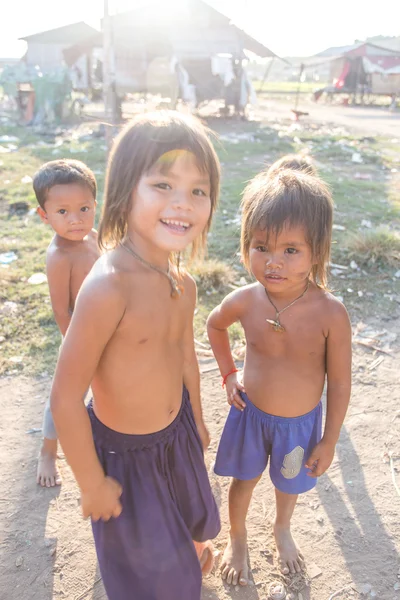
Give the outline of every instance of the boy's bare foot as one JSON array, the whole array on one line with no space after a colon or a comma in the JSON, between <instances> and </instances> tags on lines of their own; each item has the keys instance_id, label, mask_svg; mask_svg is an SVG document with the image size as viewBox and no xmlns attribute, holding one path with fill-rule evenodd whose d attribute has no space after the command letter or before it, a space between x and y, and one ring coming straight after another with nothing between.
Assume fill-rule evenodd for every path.
<instances>
[{"instance_id":1,"label":"boy's bare foot","mask_svg":"<svg viewBox=\"0 0 400 600\"><path fill-rule=\"evenodd\" d=\"M221 567L221 573L222 577L228 584L246 586L248 583L248 560L247 537L246 532L242 535L234 535L231 532L223 557Z\"/></svg>"},{"instance_id":2,"label":"boy's bare foot","mask_svg":"<svg viewBox=\"0 0 400 600\"><path fill-rule=\"evenodd\" d=\"M282 573L286 575L301 572L305 565L303 557L293 538L289 527L285 527L274 524L274 533L278 554L279 567Z\"/></svg>"},{"instance_id":3,"label":"boy's bare foot","mask_svg":"<svg viewBox=\"0 0 400 600\"><path fill-rule=\"evenodd\" d=\"M44 487L53 487L57 485L61 485L61 475L56 463L57 457L57 440L52 440L44 438L38 459L37 476L37 483Z\"/></svg>"}]
</instances>

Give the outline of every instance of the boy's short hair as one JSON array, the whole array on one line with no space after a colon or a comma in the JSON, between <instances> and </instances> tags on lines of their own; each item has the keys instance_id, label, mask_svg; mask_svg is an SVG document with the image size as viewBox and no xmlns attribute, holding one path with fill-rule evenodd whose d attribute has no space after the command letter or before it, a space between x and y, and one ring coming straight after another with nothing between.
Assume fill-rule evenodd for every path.
<instances>
[{"instance_id":1,"label":"boy's short hair","mask_svg":"<svg viewBox=\"0 0 400 600\"><path fill-rule=\"evenodd\" d=\"M270 166L267 172L269 176L276 175L277 172L286 169L290 169L307 173L307 174L317 176L317 171L313 161L309 156L302 154L289 154L282 157Z\"/></svg>"},{"instance_id":2,"label":"boy's short hair","mask_svg":"<svg viewBox=\"0 0 400 600\"><path fill-rule=\"evenodd\" d=\"M327 288L327 268L330 258L333 214L333 200L328 186L319 178L300 171L287 169L277 172L274 176L270 176L267 172L263 172L256 176L248 185L244 191L242 201L241 253L244 264L250 271L250 262L249 257L251 241L255 230L260 229L265 231L267 244L271 235L279 235L284 226L300 226L304 227L307 242L311 248L314 264L312 268L311 277L314 282L324 288Z\"/></svg>"},{"instance_id":3,"label":"boy's short hair","mask_svg":"<svg viewBox=\"0 0 400 600\"><path fill-rule=\"evenodd\" d=\"M80 184L88 187L96 200L97 186L95 176L91 169L81 161L70 159L62 159L45 163L35 174L33 180L33 188L38 202L42 209L44 209L45 204L49 190L56 185Z\"/></svg>"}]
</instances>

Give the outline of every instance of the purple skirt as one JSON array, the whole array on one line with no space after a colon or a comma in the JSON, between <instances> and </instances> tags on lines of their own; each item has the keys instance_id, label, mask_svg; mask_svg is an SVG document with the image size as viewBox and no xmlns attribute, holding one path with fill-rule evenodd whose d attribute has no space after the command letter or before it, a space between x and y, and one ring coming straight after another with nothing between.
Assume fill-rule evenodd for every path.
<instances>
[{"instance_id":1,"label":"purple skirt","mask_svg":"<svg viewBox=\"0 0 400 600\"><path fill-rule=\"evenodd\" d=\"M90 403L88 407L96 450L105 473L118 481L123 489L121 500L123 509L121 515L108 521L92 522L97 556L103 581L109 600L199 600L201 592L201 570L192 539L199 542L215 538L220 531L220 519L212 493L204 461L202 445L197 431L187 390L184 388L181 408L175 420L166 428L156 433L145 435L135 435L123 434L110 429L98 420Z\"/></svg>"}]
</instances>

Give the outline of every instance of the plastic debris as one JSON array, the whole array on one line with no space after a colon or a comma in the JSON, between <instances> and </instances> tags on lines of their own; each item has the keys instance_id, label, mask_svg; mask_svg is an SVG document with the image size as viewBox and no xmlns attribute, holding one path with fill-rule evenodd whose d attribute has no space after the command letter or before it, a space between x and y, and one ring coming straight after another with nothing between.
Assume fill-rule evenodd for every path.
<instances>
[{"instance_id":1,"label":"plastic debris","mask_svg":"<svg viewBox=\"0 0 400 600\"><path fill-rule=\"evenodd\" d=\"M18 304L14 302L10 301L6 301L3 305L1 309L1 312L8 314L13 314L17 312L18 310Z\"/></svg>"},{"instance_id":2,"label":"plastic debris","mask_svg":"<svg viewBox=\"0 0 400 600\"><path fill-rule=\"evenodd\" d=\"M353 259L350 264L350 268L354 270L358 270L359 268L357 264Z\"/></svg>"},{"instance_id":3,"label":"plastic debris","mask_svg":"<svg viewBox=\"0 0 400 600\"><path fill-rule=\"evenodd\" d=\"M396 582L393 587L395 591L399 591L400 589L400 583L398 582Z\"/></svg>"},{"instance_id":4,"label":"plastic debris","mask_svg":"<svg viewBox=\"0 0 400 600\"><path fill-rule=\"evenodd\" d=\"M14 356L9 358L9 362L11 362L15 364L19 364L22 363L23 359L23 357L19 356Z\"/></svg>"},{"instance_id":5,"label":"plastic debris","mask_svg":"<svg viewBox=\"0 0 400 600\"><path fill-rule=\"evenodd\" d=\"M9 264L16 260L17 260L18 257L15 252L8 252L0 254L0 263L3 264Z\"/></svg>"},{"instance_id":6,"label":"plastic debris","mask_svg":"<svg viewBox=\"0 0 400 600\"><path fill-rule=\"evenodd\" d=\"M284 585L280 582L275 581L270 584L268 591L268 598L272 600L284 600L286 597L286 590Z\"/></svg>"},{"instance_id":7,"label":"plastic debris","mask_svg":"<svg viewBox=\"0 0 400 600\"><path fill-rule=\"evenodd\" d=\"M371 229L372 227L372 222L369 220L363 219L361 222L361 226L367 228Z\"/></svg>"},{"instance_id":8,"label":"plastic debris","mask_svg":"<svg viewBox=\"0 0 400 600\"><path fill-rule=\"evenodd\" d=\"M332 228L333 230L344 231L346 230L346 227L342 225L337 224L333 224Z\"/></svg>"},{"instance_id":9,"label":"plastic debris","mask_svg":"<svg viewBox=\"0 0 400 600\"><path fill-rule=\"evenodd\" d=\"M31 428L26 431L26 434L33 434L42 432L42 428Z\"/></svg>"},{"instance_id":10,"label":"plastic debris","mask_svg":"<svg viewBox=\"0 0 400 600\"><path fill-rule=\"evenodd\" d=\"M6 135L2 135L1 137L0 135L0 143L17 143L19 142L19 138L15 136Z\"/></svg>"},{"instance_id":11,"label":"plastic debris","mask_svg":"<svg viewBox=\"0 0 400 600\"><path fill-rule=\"evenodd\" d=\"M368 181L372 180L372 174L370 173L362 173L356 172L354 175L354 179L359 180L366 180Z\"/></svg>"},{"instance_id":12,"label":"plastic debris","mask_svg":"<svg viewBox=\"0 0 400 600\"><path fill-rule=\"evenodd\" d=\"M21 183L28 184L28 183L32 183L33 179L28 175L24 176L21 180Z\"/></svg>"},{"instance_id":13,"label":"plastic debris","mask_svg":"<svg viewBox=\"0 0 400 600\"><path fill-rule=\"evenodd\" d=\"M398 270L395 274L394 276L397 278L400 278L400 270Z\"/></svg>"},{"instance_id":14,"label":"plastic debris","mask_svg":"<svg viewBox=\"0 0 400 600\"><path fill-rule=\"evenodd\" d=\"M34 285L38 285L47 282L47 276L43 273L35 273L28 279L28 283Z\"/></svg>"},{"instance_id":15,"label":"plastic debris","mask_svg":"<svg viewBox=\"0 0 400 600\"><path fill-rule=\"evenodd\" d=\"M351 159L353 163L362 164L363 162L363 160L361 154L357 152L354 152L352 155Z\"/></svg>"}]
</instances>

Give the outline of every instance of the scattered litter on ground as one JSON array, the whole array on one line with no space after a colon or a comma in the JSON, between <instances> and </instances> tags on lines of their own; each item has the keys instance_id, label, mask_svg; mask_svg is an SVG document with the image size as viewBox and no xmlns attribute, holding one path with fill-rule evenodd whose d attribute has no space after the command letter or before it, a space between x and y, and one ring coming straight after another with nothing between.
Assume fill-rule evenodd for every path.
<instances>
[{"instance_id":1,"label":"scattered litter on ground","mask_svg":"<svg viewBox=\"0 0 400 600\"><path fill-rule=\"evenodd\" d=\"M336 591L329 596L329 600L332 600L338 596L343 592L345 592L349 590L349 585L346 586Z\"/></svg>"},{"instance_id":2,"label":"scattered litter on ground","mask_svg":"<svg viewBox=\"0 0 400 600\"><path fill-rule=\"evenodd\" d=\"M332 225L333 230L341 231L345 231L346 229L346 227L342 225L337 224L333 224L333 227Z\"/></svg>"},{"instance_id":3,"label":"scattered litter on ground","mask_svg":"<svg viewBox=\"0 0 400 600\"><path fill-rule=\"evenodd\" d=\"M380 357L374 360L367 368L368 371L371 371L377 368L385 359L384 357L380 356Z\"/></svg>"},{"instance_id":4,"label":"scattered litter on ground","mask_svg":"<svg viewBox=\"0 0 400 600\"><path fill-rule=\"evenodd\" d=\"M29 277L28 282L29 284L36 285L42 284L46 282L47 282L47 276L43 273L35 273Z\"/></svg>"},{"instance_id":5,"label":"scattered litter on ground","mask_svg":"<svg viewBox=\"0 0 400 600\"><path fill-rule=\"evenodd\" d=\"M33 434L42 432L42 428L31 428L26 431L26 434Z\"/></svg>"},{"instance_id":6,"label":"scattered litter on ground","mask_svg":"<svg viewBox=\"0 0 400 600\"><path fill-rule=\"evenodd\" d=\"M284 600L286 596L286 590L284 585L280 582L275 581L270 584L268 590L268 598L272 600Z\"/></svg>"},{"instance_id":7,"label":"scattered litter on ground","mask_svg":"<svg viewBox=\"0 0 400 600\"><path fill-rule=\"evenodd\" d=\"M18 257L15 252L8 252L0 254L0 264L9 264L15 261Z\"/></svg>"},{"instance_id":8,"label":"scattered litter on ground","mask_svg":"<svg viewBox=\"0 0 400 600\"><path fill-rule=\"evenodd\" d=\"M363 219L361 222L361 227L364 227L370 229L372 228L372 222L369 220Z\"/></svg>"},{"instance_id":9,"label":"scattered litter on ground","mask_svg":"<svg viewBox=\"0 0 400 600\"><path fill-rule=\"evenodd\" d=\"M13 143L17 143L20 141L18 137L15 136L3 135L1 136L0 137L0 143L4 143L8 144Z\"/></svg>"},{"instance_id":10,"label":"scattered litter on ground","mask_svg":"<svg viewBox=\"0 0 400 600\"><path fill-rule=\"evenodd\" d=\"M6 301L1 308L1 312L5 313L6 314L13 314L17 312L18 310L18 304L12 301Z\"/></svg>"},{"instance_id":11,"label":"scattered litter on ground","mask_svg":"<svg viewBox=\"0 0 400 600\"><path fill-rule=\"evenodd\" d=\"M16 559L15 564L17 568L21 567L23 564L24 560L22 556L18 556Z\"/></svg>"},{"instance_id":12,"label":"scattered litter on ground","mask_svg":"<svg viewBox=\"0 0 400 600\"><path fill-rule=\"evenodd\" d=\"M307 572L310 578L310 579L314 579L322 575L322 571L315 563L311 563L311 564L307 566Z\"/></svg>"},{"instance_id":13,"label":"scattered litter on ground","mask_svg":"<svg viewBox=\"0 0 400 600\"><path fill-rule=\"evenodd\" d=\"M21 183L27 184L32 183L33 180L31 176L27 175L25 176L21 179Z\"/></svg>"},{"instance_id":14,"label":"scattered litter on ground","mask_svg":"<svg viewBox=\"0 0 400 600\"><path fill-rule=\"evenodd\" d=\"M352 155L351 159L353 163L362 164L363 162L363 160L361 154L357 152L354 152Z\"/></svg>"},{"instance_id":15,"label":"scattered litter on ground","mask_svg":"<svg viewBox=\"0 0 400 600\"><path fill-rule=\"evenodd\" d=\"M389 345L397 340L397 334L394 332L390 332L386 330L377 330L361 322L357 324L357 325L354 331L353 341L357 344L371 349L386 354L391 355L392 351Z\"/></svg>"},{"instance_id":16,"label":"scattered litter on ground","mask_svg":"<svg viewBox=\"0 0 400 600\"><path fill-rule=\"evenodd\" d=\"M397 278L400 278L400 270L398 270L395 274L394 276Z\"/></svg>"},{"instance_id":17,"label":"scattered litter on ground","mask_svg":"<svg viewBox=\"0 0 400 600\"><path fill-rule=\"evenodd\" d=\"M23 359L23 357L19 356L13 356L8 359L10 363L18 364L22 363Z\"/></svg>"},{"instance_id":18,"label":"scattered litter on ground","mask_svg":"<svg viewBox=\"0 0 400 600\"><path fill-rule=\"evenodd\" d=\"M372 180L372 174L370 173L362 173L356 172L354 175L354 179L359 180L366 180L368 181Z\"/></svg>"},{"instance_id":19,"label":"scattered litter on ground","mask_svg":"<svg viewBox=\"0 0 400 600\"><path fill-rule=\"evenodd\" d=\"M25 214L29 211L29 207L30 208L28 203L24 201L16 201L18 202L11 203L9 206L9 215L12 216L14 215L21 216ZM32 209L34 213L36 213L36 209Z\"/></svg>"},{"instance_id":20,"label":"scattered litter on ground","mask_svg":"<svg viewBox=\"0 0 400 600\"><path fill-rule=\"evenodd\" d=\"M350 268L354 270L358 270L359 268L357 264L353 259L350 264Z\"/></svg>"}]
</instances>

